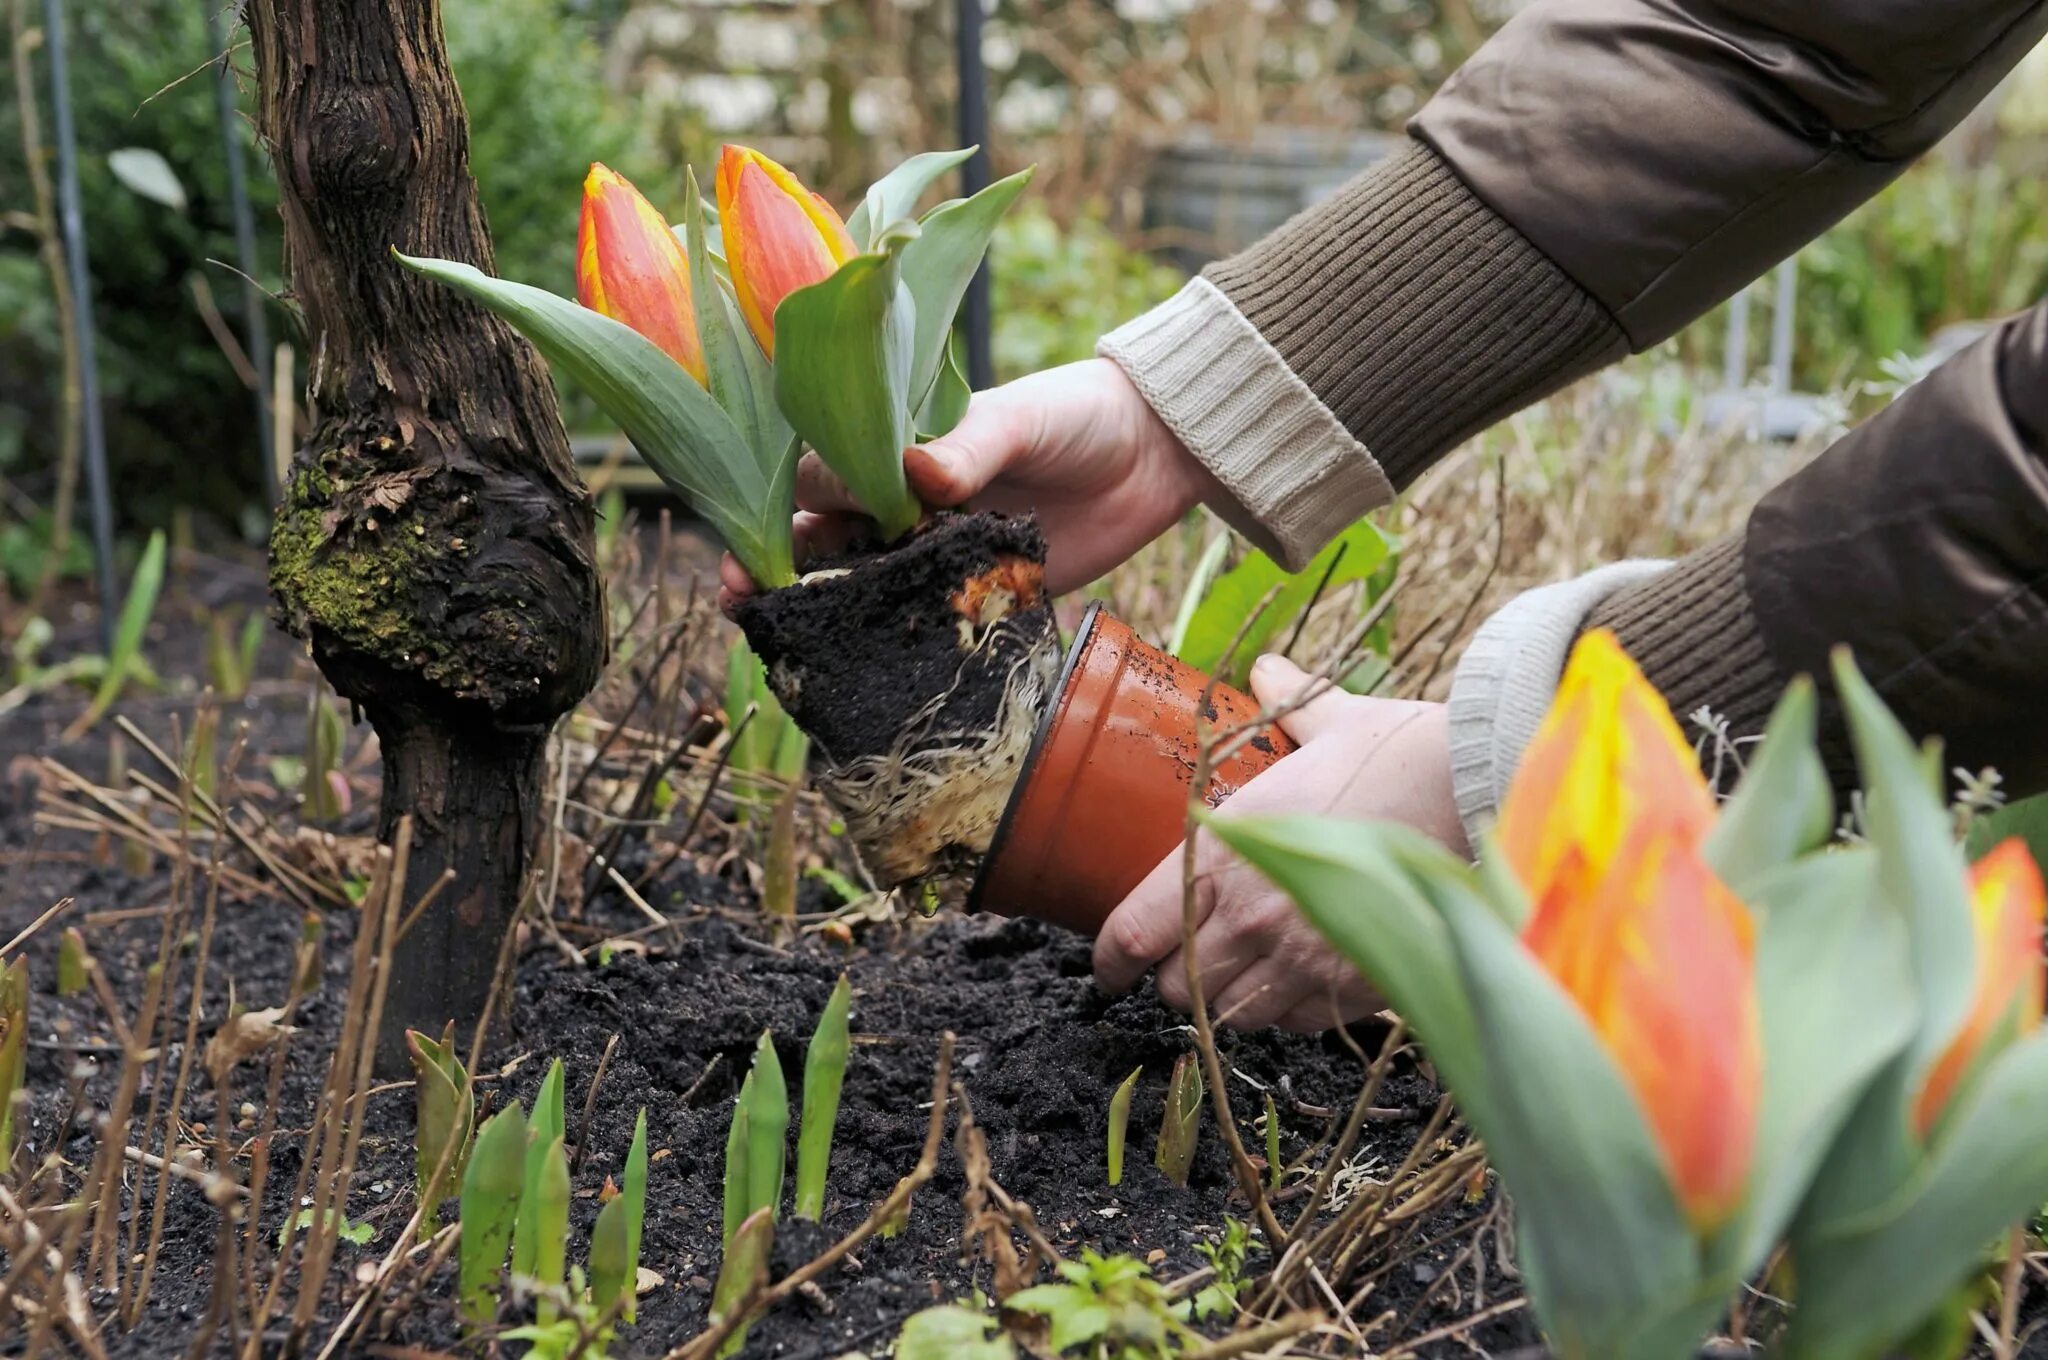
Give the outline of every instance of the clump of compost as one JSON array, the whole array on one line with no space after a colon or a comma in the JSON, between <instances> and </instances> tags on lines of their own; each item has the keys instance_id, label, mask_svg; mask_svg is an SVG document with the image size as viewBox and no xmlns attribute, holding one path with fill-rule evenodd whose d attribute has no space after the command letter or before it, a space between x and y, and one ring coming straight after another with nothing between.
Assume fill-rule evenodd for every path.
<instances>
[{"instance_id":1,"label":"clump of compost","mask_svg":"<svg viewBox=\"0 0 2048 1360\"><path fill-rule=\"evenodd\" d=\"M1031 516L940 514L885 551L861 547L814 563L798 584L762 593L742 603L736 615L778 698L815 744L813 776L817 787L841 813L871 872L885 885L930 884L949 892L963 887L980 868L1057 681L1062 646L1044 581L1045 542Z\"/></svg>"}]
</instances>

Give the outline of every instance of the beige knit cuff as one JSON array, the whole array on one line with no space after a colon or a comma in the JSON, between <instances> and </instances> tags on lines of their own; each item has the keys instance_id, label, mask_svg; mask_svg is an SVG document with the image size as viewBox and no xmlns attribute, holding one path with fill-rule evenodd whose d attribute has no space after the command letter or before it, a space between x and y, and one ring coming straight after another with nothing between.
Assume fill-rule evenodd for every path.
<instances>
[{"instance_id":1,"label":"beige knit cuff","mask_svg":"<svg viewBox=\"0 0 2048 1360\"><path fill-rule=\"evenodd\" d=\"M1379 464L1216 286L1197 276L1170 299L1101 338L1096 352L1115 361L1163 420L1229 492L1233 503L1213 508L1290 572L1301 570L1318 549L1366 513L1393 500L1394 488Z\"/></svg>"}]
</instances>

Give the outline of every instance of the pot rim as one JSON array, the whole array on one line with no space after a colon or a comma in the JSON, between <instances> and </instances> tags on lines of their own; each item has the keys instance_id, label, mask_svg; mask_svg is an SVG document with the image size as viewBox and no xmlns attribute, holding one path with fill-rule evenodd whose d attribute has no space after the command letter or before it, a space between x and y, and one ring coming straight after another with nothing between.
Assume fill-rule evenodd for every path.
<instances>
[{"instance_id":1,"label":"pot rim","mask_svg":"<svg viewBox=\"0 0 2048 1360\"><path fill-rule=\"evenodd\" d=\"M1104 608L1100 600L1089 603L1078 625L1045 711L1039 718L1031 743L965 902L963 910L970 915L982 911L981 899L994 867L1005 846L1009 831L1030 784L1038 759L1063 710L1063 702L1075 670Z\"/></svg>"}]
</instances>

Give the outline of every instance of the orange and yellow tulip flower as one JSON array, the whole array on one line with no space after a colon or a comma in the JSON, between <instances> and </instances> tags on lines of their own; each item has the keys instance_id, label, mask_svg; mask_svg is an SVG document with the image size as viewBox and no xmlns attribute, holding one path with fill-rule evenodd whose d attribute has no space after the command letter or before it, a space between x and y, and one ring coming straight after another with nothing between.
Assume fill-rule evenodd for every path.
<instances>
[{"instance_id":1,"label":"orange and yellow tulip flower","mask_svg":"<svg viewBox=\"0 0 2048 1360\"><path fill-rule=\"evenodd\" d=\"M824 280L858 252L841 218L822 197L807 189L789 170L755 150L728 144L723 148L716 175L716 194L727 263L741 314L765 353L774 355L774 317L777 306L789 293Z\"/></svg>"},{"instance_id":2,"label":"orange and yellow tulip flower","mask_svg":"<svg viewBox=\"0 0 2048 1360\"><path fill-rule=\"evenodd\" d=\"M702 384L706 379L706 366L696 321L687 254L661 214L629 181L602 164L593 164L586 179L578 237L577 292L581 304L626 325L657 345Z\"/></svg>"},{"instance_id":3,"label":"orange and yellow tulip flower","mask_svg":"<svg viewBox=\"0 0 2048 1360\"><path fill-rule=\"evenodd\" d=\"M1499 843L1507 864L1534 904L1523 934L1525 945L1580 1008L1634 1093L1663 1156L1679 1203L1700 1231L1716 1226L1741 1202L1749 1172L1762 1089L1762 1046L1754 972L1754 926L1748 911L1708 867L1700 849L1715 816L1714 799L1665 702L1610 634L1596 630L1577 644L1554 706L1519 767L1499 820Z\"/></svg>"},{"instance_id":4,"label":"orange and yellow tulip flower","mask_svg":"<svg viewBox=\"0 0 2048 1360\"><path fill-rule=\"evenodd\" d=\"M1972 866L1970 881L1977 956L1976 985L1971 1008L1961 1028L1927 1075L1915 1105L1915 1123L1921 1135L1929 1132L1969 1071L1985 1056L1988 1044L2034 1032L2043 1019L2045 985L2042 934L2048 903L2040 871L2024 843L2016 838L2004 841Z\"/></svg>"}]
</instances>

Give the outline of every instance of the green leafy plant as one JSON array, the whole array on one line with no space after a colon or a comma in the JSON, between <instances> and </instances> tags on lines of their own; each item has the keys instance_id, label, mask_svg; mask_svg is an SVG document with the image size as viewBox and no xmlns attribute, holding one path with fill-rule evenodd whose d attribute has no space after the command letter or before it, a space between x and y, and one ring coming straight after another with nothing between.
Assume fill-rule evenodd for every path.
<instances>
[{"instance_id":1,"label":"green leafy plant","mask_svg":"<svg viewBox=\"0 0 2048 1360\"><path fill-rule=\"evenodd\" d=\"M17 958L0 971L0 1169L11 1163L15 1147L13 1122L17 1098L24 1088L26 1042L28 1035L29 974L26 958Z\"/></svg>"},{"instance_id":2,"label":"green leafy plant","mask_svg":"<svg viewBox=\"0 0 2048 1360\"><path fill-rule=\"evenodd\" d=\"M1833 819L1828 780L1815 748L1817 696L1802 680L1781 701L1733 799L1718 807L1675 720L1610 635L1594 631L1579 641L1552 713L1526 753L1478 870L1405 828L1297 818L1215 818L1216 834L1288 891L1313 923L1378 985L1426 1045L1516 1204L1518 1248L1533 1304L1560 1353L1596 1360L1685 1357L1788 1233L1796 1307L1784 1353L1827 1360L1872 1360L1899 1345L1976 1269L1999 1228L2037 1209L2048 1192L2048 1039L2041 1031L2040 873L2015 841L1968 872L1937 784L1938 751L1917 752L1845 657L1835 667L1868 797L1865 844L1827 850Z\"/></svg>"},{"instance_id":3,"label":"green leafy plant","mask_svg":"<svg viewBox=\"0 0 2048 1360\"><path fill-rule=\"evenodd\" d=\"M903 476L901 452L919 434L941 434L964 408L964 384L950 359L953 318L999 220L1029 181L1029 170L913 216L926 190L967 152L914 157L871 187L847 224L781 166L755 151L728 145L718 169L716 224L724 250L711 250L709 212L693 175L687 177L681 238L625 178L597 165L586 182L578 293L583 307L541 289L491 278L459 262L398 257L401 263L463 292L515 325L620 426L654 469L712 523L754 578L776 587L796 580L789 524L800 439L843 479L890 540L910 531L922 513Z\"/></svg>"},{"instance_id":4,"label":"green leafy plant","mask_svg":"<svg viewBox=\"0 0 2048 1360\"><path fill-rule=\"evenodd\" d=\"M786 1166L786 1139L789 1117L786 1083L769 1031L764 1030L758 1039L752 1064L741 1086L728 1138L724 1182L722 1241L728 1253L740 1224L759 1209L778 1216Z\"/></svg>"},{"instance_id":5,"label":"green leafy plant","mask_svg":"<svg viewBox=\"0 0 2048 1360\"><path fill-rule=\"evenodd\" d=\"M1131 1106L1137 1083L1143 1071L1141 1065L1132 1071L1114 1091L1109 1107L1106 1156L1108 1186L1115 1187L1120 1185L1122 1179Z\"/></svg>"},{"instance_id":6,"label":"green leafy plant","mask_svg":"<svg viewBox=\"0 0 2048 1360\"><path fill-rule=\"evenodd\" d=\"M339 1240L358 1246L368 1245L375 1237L375 1227L369 1223L351 1221L338 1211L331 1209L324 1211L325 1221L334 1225L334 1236ZM295 1233L312 1227L317 1222L315 1210L309 1207L299 1210L297 1214L287 1217L278 1234L278 1250L284 1251Z\"/></svg>"},{"instance_id":7,"label":"green leafy plant","mask_svg":"<svg viewBox=\"0 0 2048 1360\"><path fill-rule=\"evenodd\" d=\"M459 1246L459 1294L464 1314L472 1324L487 1325L496 1314L497 1290L524 1189L528 1131L524 1110L516 1102L488 1119L480 1129L461 1185L462 1234Z\"/></svg>"},{"instance_id":8,"label":"green leafy plant","mask_svg":"<svg viewBox=\"0 0 2048 1360\"><path fill-rule=\"evenodd\" d=\"M1369 608L1391 583L1391 575L1381 576L1393 559L1392 541L1370 520L1360 520L1319 552L1301 572L1289 575L1265 553L1253 550L1218 578L1192 611L1174 654L1198 669L1215 673L1227 683L1242 687L1255 660L1284 629L1292 629L1318 596L1355 582L1368 582L1364 603ZM1271 595L1263 610L1258 607Z\"/></svg>"},{"instance_id":9,"label":"green leafy plant","mask_svg":"<svg viewBox=\"0 0 2048 1360\"><path fill-rule=\"evenodd\" d=\"M454 1026L451 1021L439 1042L417 1031L408 1030L405 1037L415 1076L416 1136L416 1173L421 1212L420 1240L430 1238L439 1226L438 1205L462 1182L474 1116L472 1082L455 1052Z\"/></svg>"},{"instance_id":10,"label":"green leafy plant","mask_svg":"<svg viewBox=\"0 0 2048 1360\"><path fill-rule=\"evenodd\" d=\"M1247 1264L1251 1249L1251 1236L1248 1224L1235 1218L1226 1218L1224 1231L1220 1238L1198 1242L1196 1250L1208 1263L1214 1277L1190 1299L1188 1317L1201 1321L1233 1315L1245 1281Z\"/></svg>"},{"instance_id":11,"label":"green leafy plant","mask_svg":"<svg viewBox=\"0 0 2048 1360\"><path fill-rule=\"evenodd\" d=\"M1177 1060L1168 1086L1154 1158L1155 1165L1177 1186L1186 1187L1198 1143L1201 1117L1206 1090L1198 1058L1185 1052Z\"/></svg>"},{"instance_id":12,"label":"green leafy plant","mask_svg":"<svg viewBox=\"0 0 2048 1360\"><path fill-rule=\"evenodd\" d=\"M849 1020L851 992L847 977L842 973L828 999L806 1053L793 1211L796 1218L817 1222L824 1211L828 1167L842 1088L850 1049Z\"/></svg>"},{"instance_id":13,"label":"green leafy plant","mask_svg":"<svg viewBox=\"0 0 2048 1360\"><path fill-rule=\"evenodd\" d=\"M1062 1353L1080 1348L1097 1360L1159 1360L1174 1353L1179 1343L1195 1336L1182 1320L1187 1307L1172 1300L1144 1263L1126 1255L1103 1256L1084 1248L1080 1259L1061 1262L1057 1268L1060 1281L1037 1285L1012 1294L1003 1301L1005 1309L1045 1317L1049 1327L1047 1342L1053 1351Z\"/></svg>"}]
</instances>

